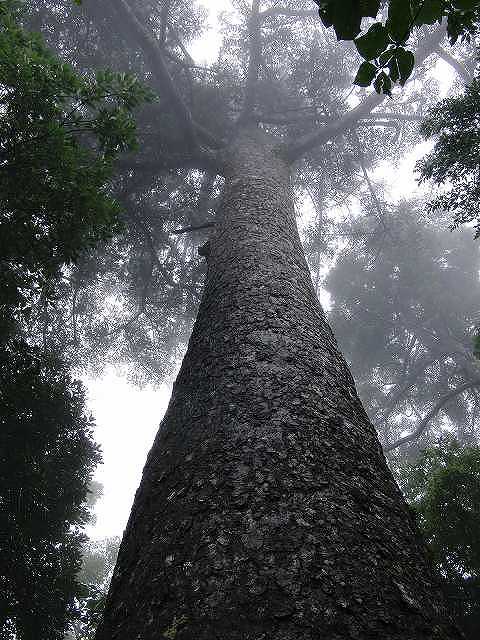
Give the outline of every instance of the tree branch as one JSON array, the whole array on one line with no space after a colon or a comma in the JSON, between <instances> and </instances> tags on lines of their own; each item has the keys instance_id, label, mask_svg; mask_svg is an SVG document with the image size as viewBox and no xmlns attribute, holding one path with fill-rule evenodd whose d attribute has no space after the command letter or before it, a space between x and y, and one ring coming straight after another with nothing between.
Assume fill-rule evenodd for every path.
<instances>
[{"instance_id":1,"label":"tree branch","mask_svg":"<svg viewBox=\"0 0 480 640\"><path fill-rule=\"evenodd\" d=\"M298 10L292 9L285 7L272 7L264 11L260 12L259 17L262 22L266 19L272 17L280 16L297 18L300 20L310 18L314 18L318 19L318 10Z\"/></svg>"},{"instance_id":2,"label":"tree branch","mask_svg":"<svg viewBox=\"0 0 480 640\"><path fill-rule=\"evenodd\" d=\"M245 92L245 98L241 114L238 119L238 123L244 123L250 120L254 111L259 73L261 58L261 24L259 10L260 4L260 0L253 0L251 12L249 20L249 60Z\"/></svg>"},{"instance_id":3,"label":"tree branch","mask_svg":"<svg viewBox=\"0 0 480 640\"><path fill-rule=\"evenodd\" d=\"M334 121L324 126L312 134L307 135L294 142L290 142L286 147L284 151L284 155L289 162L293 162L309 151L322 144L336 137L353 125L356 121L369 115L374 108L380 104L384 100L385 96L374 93L365 98L359 105Z\"/></svg>"},{"instance_id":4,"label":"tree branch","mask_svg":"<svg viewBox=\"0 0 480 640\"><path fill-rule=\"evenodd\" d=\"M379 119L384 120L388 119L404 121L422 121L425 116L421 114L405 114L390 112L379 112L375 111L364 117L358 119L362 120Z\"/></svg>"},{"instance_id":5,"label":"tree branch","mask_svg":"<svg viewBox=\"0 0 480 640\"><path fill-rule=\"evenodd\" d=\"M283 154L289 162L293 162L309 151L322 144L335 138L353 125L356 121L367 118L371 116L375 117L372 111L385 100L385 95L380 95L373 93L367 97L358 105L344 115L339 117L337 121L324 126L320 130L305 136L294 142L291 142L283 147ZM416 52L415 60L417 66L422 64L435 50L444 35L444 29L439 28L423 41L421 49Z\"/></svg>"},{"instance_id":6,"label":"tree branch","mask_svg":"<svg viewBox=\"0 0 480 640\"><path fill-rule=\"evenodd\" d=\"M389 452L403 444L411 442L421 436L426 429L433 418L435 418L444 405L448 403L449 401L465 391L480 386L480 380L476 380L476 381L464 383L443 396L421 421L416 430L412 433L399 439L392 444L384 447L384 452Z\"/></svg>"},{"instance_id":7,"label":"tree branch","mask_svg":"<svg viewBox=\"0 0 480 640\"><path fill-rule=\"evenodd\" d=\"M213 227L215 223L213 222L207 222L202 224L196 225L192 225L171 231L171 234L176 235L177 235L190 232Z\"/></svg>"},{"instance_id":8,"label":"tree branch","mask_svg":"<svg viewBox=\"0 0 480 640\"><path fill-rule=\"evenodd\" d=\"M439 45L435 48L435 52L456 71L464 81L469 83L472 79L471 75L465 67L448 52L443 49L444 48Z\"/></svg>"},{"instance_id":9,"label":"tree branch","mask_svg":"<svg viewBox=\"0 0 480 640\"><path fill-rule=\"evenodd\" d=\"M220 142L206 129L194 121L191 113L180 95L170 74L159 43L152 34L141 22L134 11L126 0L117 0L114 7L122 20L129 24L136 40L140 42L143 53L150 63L150 69L158 89L166 92L176 116L183 128L186 139L192 148L199 148L199 140L213 148L217 148L221 146Z\"/></svg>"}]
</instances>

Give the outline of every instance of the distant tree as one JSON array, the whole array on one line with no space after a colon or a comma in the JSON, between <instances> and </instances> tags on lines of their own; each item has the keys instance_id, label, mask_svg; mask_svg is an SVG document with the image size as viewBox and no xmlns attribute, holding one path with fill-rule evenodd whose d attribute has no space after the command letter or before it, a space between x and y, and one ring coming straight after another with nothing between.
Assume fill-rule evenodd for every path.
<instances>
[{"instance_id":1,"label":"distant tree","mask_svg":"<svg viewBox=\"0 0 480 640\"><path fill-rule=\"evenodd\" d=\"M408 500L415 511L434 560L443 578L452 609L469 640L476 640L480 626L480 512L478 508L480 501L480 447L472 445L461 445L454 438L445 436L423 451L415 461L400 467L399 480Z\"/></svg>"},{"instance_id":2,"label":"distant tree","mask_svg":"<svg viewBox=\"0 0 480 640\"><path fill-rule=\"evenodd\" d=\"M388 452L409 446L410 456L435 439L446 420L454 430L460 442L474 443L478 440L480 375L479 363L474 357L472 342L478 317L480 255L478 245L467 232L450 233L444 215L425 216L425 205L405 202L394 208L385 207L381 221L371 215L362 216L343 229L346 244L324 284L332 297L331 322L353 370L361 396Z\"/></svg>"}]
</instances>

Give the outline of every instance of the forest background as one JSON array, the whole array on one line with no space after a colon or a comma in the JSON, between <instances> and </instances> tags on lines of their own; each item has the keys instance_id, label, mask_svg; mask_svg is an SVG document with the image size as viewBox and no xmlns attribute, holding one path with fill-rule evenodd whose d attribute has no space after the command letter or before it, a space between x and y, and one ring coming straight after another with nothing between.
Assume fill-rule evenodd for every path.
<instances>
[{"instance_id":1,"label":"forest background","mask_svg":"<svg viewBox=\"0 0 480 640\"><path fill-rule=\"evenodd\" d=\"M469 231L449 233L450 217L427 210L424 193L412 194L412 155L405 173L405 191L399 185L397 166L418 141L417 124L450 84L442 80L448 65L459 74L447 91L460 93L465 82L473 78L475 63L471 46L463 42L453 53L436 46L441 65L432 59L416 71L412 83L375 117L374 135L364 133L366 126L348 134L330 154L310 161L323 163L320 180L308 165L299 173L297 202L304 243L317 291L324 294L333 326L352 367L362 398L397 469L417 459L419 451L449 432L463 448L478 443L478 382L472 347L478 319L478 247ZM128 233L89 253L63 273L55 304L42 303L28 320L30 333L51 351L63 353L74 371L85 371L84 376L101 375L105 364L122 369L136 385L158 385L171 377L184 347L198 299L204 265L196 250L207 238L208 227L189 233L176 233L179 227L211 224L219 188L208 171L168 172L157 182L144 172L152 155L164 142L164 128L156 142L148 125L155 102L139 116L142 156L132 159L112 185L123 207ZM309 89L302 104L289 105L288 77L263 78L263 98L271 111L271 127L313 125L356 99L351 84L358 60L354 47L339 46L325 31L322 50L309 49L308 64L296 68L297 80ZM138 71L137 61L118 62L113 44L105 35L109 18L99 9L86 32L77 31L81 42L71 40L76 23L85 19L67 5L35 3L26 21L29 27L43 31L49 45L80 71L103 65ZM92 397L104 396L95 408L98 423L106 411L110 426L95 431L108 462L110 446L102 432L114 431L112 440L119 443L120 415L130 405L126 420L128 462L114 455L121 472L110 480L125 501L124 468L133 468L131 426L135 422L135 444L138 448L137 476L160 416L154 391L139 392L138 410L131 407L136 391L116 390L109 398L98 383L90 384ZM206 85L189 84L187 43L202 54L201 10L193 16L190 8L177 3L175 21L164 38L187 65L172 59L185 90L192 90L199 108L221 115L218 87L233 80L228 65L215 70L221 78L210 81L206 65L200 63L199 72L207 77ZM408 490L414 491L417 474L442 457L458 459L457 443L444 445L414 472ZM238 47L239 27L227 17L225 59ZM151 432L141 440L138 434L139 416L146 417L145 404L152 408ZM109 544L96 545L108 562L102 580L112 564ZM274 34L284 46L294 28ZM418 433L400 448L395 444L410 433ZM323 87L319 79L330 73L330 85ZM105 503L112 490L105 479ZM285 111L297 114L286 123ZM137 161L142 169L131 172ZM82 628L71 633L89 633ZM280 116L274 110L281 103Z\"/></svg>"}]
</instances>

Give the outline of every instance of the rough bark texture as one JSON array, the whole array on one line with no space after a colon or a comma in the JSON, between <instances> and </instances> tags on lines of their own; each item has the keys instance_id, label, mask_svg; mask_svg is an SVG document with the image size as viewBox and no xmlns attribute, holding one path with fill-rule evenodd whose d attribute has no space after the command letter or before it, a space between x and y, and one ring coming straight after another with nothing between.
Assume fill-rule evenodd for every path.
<instances>
[{"instance_id":1,"label":"rough bark texture","mask_svg":"<svg viewBox=\"0 0 480 640\"><path fill-rule=\"evenodd\" d=\"M461 636L444 618L438 589L409 511L389 471L375 433L356 394L354 383L315 295L297 231L289 183L289 169L261 133L246 132L223 162L226 180L223 208L209 246L207 283L196 323L166 414L148 459L121 547L98 640L242 640L453 639Z\"/></svg>"}]
</instances>

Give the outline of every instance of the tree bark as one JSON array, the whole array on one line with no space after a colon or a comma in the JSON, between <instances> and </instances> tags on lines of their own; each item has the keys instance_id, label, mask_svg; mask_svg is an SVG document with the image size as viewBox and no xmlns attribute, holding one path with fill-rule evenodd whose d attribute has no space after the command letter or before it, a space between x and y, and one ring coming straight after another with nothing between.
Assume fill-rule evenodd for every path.
<instances>
[{"instance_id":1,"label":"tree bark","mask_svg":"<svg viewBox=\"0 0 480 640\"><path fill-rule=\"evenodd\" d=\"M208 269L202 304L166 414L149 455L120 551L97 640L245 640L452 639L462 637L444 616L442 600L414 521L387 466L375 432L357 396L354 383L316 297L298 235L289 182L289 168L273 143L258 130L245 130L222 160L226 179L224 201L209 244Z\"/></svg>"}]
</instances>

